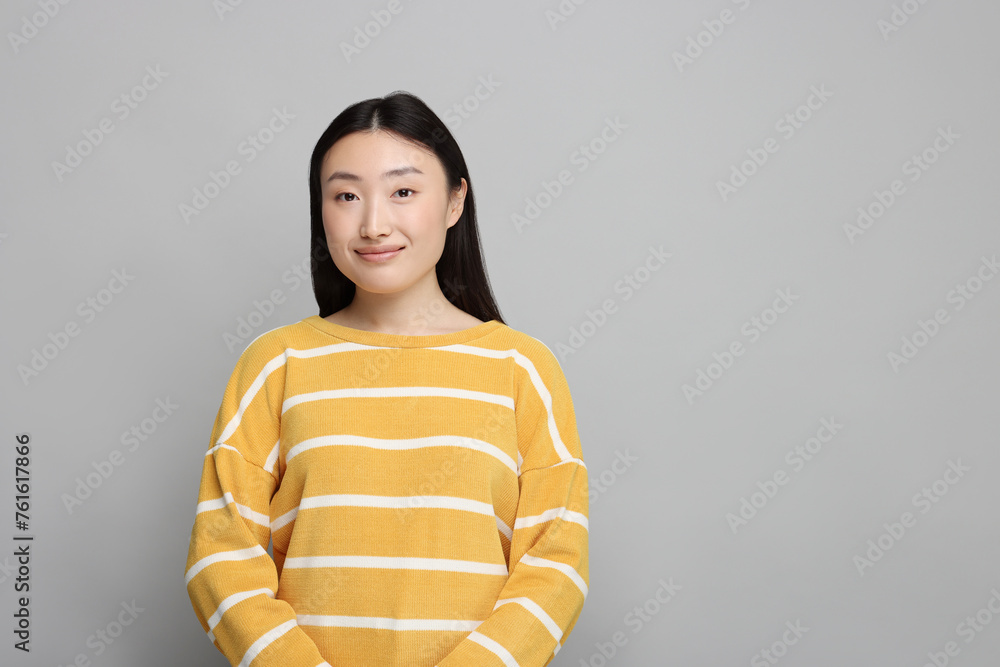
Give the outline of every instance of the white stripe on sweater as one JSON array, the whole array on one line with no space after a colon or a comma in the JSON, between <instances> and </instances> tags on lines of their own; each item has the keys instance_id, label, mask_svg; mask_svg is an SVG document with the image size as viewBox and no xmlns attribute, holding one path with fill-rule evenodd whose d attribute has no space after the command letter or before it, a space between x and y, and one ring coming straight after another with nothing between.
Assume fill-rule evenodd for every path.
<instances>
[{"instance_id":1,"label":"white stripe on sweater","mask_svg":"<svg viewBox=\"0 0 1000 667\"><path fill-rule=\"evenodd\" d=\"M270 525L271 531L276 532L295 519L299 510L343 506L401 509L425 509L430 508L451 509L476 513L496 518L499 528L510 538L513 532L499 517L495 517L495 509L491 504L466 498L447 496L392 496L353 494L329 494L323 495L303 497L297 507L276 518Z\"/></svg>"},{"instance_id":2,"label":"white stripe on sweater","mask_svg":"<svg viewBox=\"0 0 1000 667\"><path fill-rule=\"evenodd\" d=\"M584 514L569 510L564 507L557 507L546 511L539 515L524 517L520 517L515 520L514 530L531 527L558 518L579 524L589 531L589 524L588 517Z\"/></svg>"},{"instance_id":3,"label":"white stripe on sweater","mask_svg":"<svg viewBox=\"0 0 1000 667\"><path fill-rule=\"evenodd\" d=\"M508 650L496 641L478 632L474 631L468 635L468 639L474 641L493 653L504 662L505 667L520 667L518 662Z\"/></svg>"},{"instance_id":4,"label":"white stripe on sweater","mask_svg":"<svg viewBox=\"0 0 1000 667\"><path fill-rule=\"evenodd\" d=\"M418 386L394 386L392 387L372 387L358 388L354 387L328 390L297 394L286 399L282 405L282 415L294 406L311 401L347 398L385 398L408 397L442 397L481 401L496 404L514 410L513 399L507 396L458 388Z\"/></svg>"},{"instance_id":5,"label":"white stripe on sweater","mask_svg":"<svg viewBox=\"0 0 1000 667\"><path fill-rule=\"evenodd\" d=\"M248 648L239 664L239 667L248 667L252 662L265 648L297 625L295 619L284 622L264 634L259 638Z\"/></svg>"},{"instance_id":6,"label":"white stripe on sweater","mask_svg":"<svg viewBox=\"0 0 1000 667\"><path fill-rule=\"evenodd\" d=\"M264 595L270 598L274 598L275 593L269 588L261 588L253 590L237 592L225 598L219 605L216 610L207 621L209 628L207 635L210 641L215 642L215 637L213 631L215 626L220 622L224 613L230 608L236 604L246 599L259 595Z\"/></svg>"},{"instance_id":7,"label":"white stripe on sweater","mask_svg":"<svg viewBox=\"0 0 1000 667\"><path fill-rule=\"evenodd\" d=\"M188 571L185 576L185 583L187 584L202 570L210 565L218 562L248 560L262 555L269 557L267 551L262 548L258 543L253 546L248 548L219 552L205 557L196 562Z\"/></svg>"},{"instance_id":8,"label":"white stripe on sweater","mask_svg":"<svg viewBox=\"0 0 1000 667\"><path fill-rule=\"evenodd\" d=\"M483 621L476 620L442 619L405 619L381 617L330 615L297 615L297 622L301 625L332 627L348 627L399 631L418 630L469 632L476 629Z\"/></svg>"},{"instance_id":9,"label":"white stripe on sweater","mask_svg":"<svg viewBox=\"0 0 1000 667\"><path fill-rule=\"evenodd\" d=\"M321 556L289 557L284 560L283 570L302 568L329 568L336 567L434 570L504 576L509 576L505 563L496 564L474 561L440 558L367 556L363 555L344 555L342 556Z\"/></svg>"},{"instance_id":10,"label":"white stripe on sweater","mask_svg":"<svg viewBox=\"0 0 1000 667\"><path fill-rule=\"evenodd\" d=\"M302 452L318 447L335 446L356 446L390 450L402 450L432 447L461 447L483 452L499 460L516 474L517 467L513 459L499 447L488 442L465 436L444 435L399 439L386 439L346 434L339 435L325 435L303 440L290 449L286 457L286 463Z\"/></svg>"},{"instance_id":11,"label":"white stripe on sweater","mask_svg":"<svg viewBox=\"0 0 1000 667\"><path fill-rule=\"evenodd\" d=\"M199 502L196 508L196 515L204 512L223 508L231 502L235 505L240 515L256 523L265 527L270 527L270 520L269 516L256 511L249 507L236 502L231 492L225 492L222 497L210 500Z\"/></svg>"},{"instance_id":12,"label":"white stripe on sweater","mask_svg":"<svg viewBox=\"0 0 1000 667\"><path fill-rule=\"evenodd\" d=\"M575 569L567 564L526 554L521 557L519 562L531 566L552 568L561 571L574 582L586 598L588 591L587 584Z\"/></svg>"},{"instance_id":13,"label":"white stripe on sweater","mask_svg":"<svg viewBox=\"0 0 1000 667\"><path fill-rule=\"evenodd\" d=\"M558 644L562 637L562 630L559 626L544 610L541 606L529 598L525 597L517 597L498 600L494 608L494 610L505 604L512 603L517 603L537 618L547 629L556 641L558 649Z\"/></svg>"}]
</instances>

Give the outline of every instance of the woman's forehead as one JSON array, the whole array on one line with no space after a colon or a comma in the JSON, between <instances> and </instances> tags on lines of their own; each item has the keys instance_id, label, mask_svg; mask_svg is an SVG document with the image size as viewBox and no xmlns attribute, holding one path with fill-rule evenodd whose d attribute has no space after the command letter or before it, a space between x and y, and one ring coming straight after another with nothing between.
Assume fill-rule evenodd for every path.
<instances>
[{"instance_id":1,"label":"woman's forehead","mask_svg":"<svg viewBox=\"0 0 1000 667\"><path fill-rule=\"evenodd\" d=\"M353 170L367 171L371 175L379 175L385 170L408 166L415 167L427 175L443 171L435 154L427 149L411 141L383 131L374 132L356 132L346 135L333 144L324 156L323 171L327 172L349 166Z\"/></svg>"}]
</instances>

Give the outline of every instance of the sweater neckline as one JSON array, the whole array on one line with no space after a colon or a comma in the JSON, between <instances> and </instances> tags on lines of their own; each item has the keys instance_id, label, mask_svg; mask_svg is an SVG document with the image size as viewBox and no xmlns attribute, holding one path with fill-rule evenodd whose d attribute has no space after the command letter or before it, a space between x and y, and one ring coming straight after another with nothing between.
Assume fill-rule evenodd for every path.
<instances>
[{"instance_id":1,"label":"sweater neckline","mask_svg":"<svg viewBox=\"0 0 1000 667\"><path fill-rule=\"evenodd\" d=\"M306 317L303 321L330 335L343 340L371 346L414 348L434 347L466 342L482 336L496 329L501 323L497 320L493 319L462 330L444 334L416 335L395 334L357 329L331 322L318 315Z\"/></svg>"}]
</instances>

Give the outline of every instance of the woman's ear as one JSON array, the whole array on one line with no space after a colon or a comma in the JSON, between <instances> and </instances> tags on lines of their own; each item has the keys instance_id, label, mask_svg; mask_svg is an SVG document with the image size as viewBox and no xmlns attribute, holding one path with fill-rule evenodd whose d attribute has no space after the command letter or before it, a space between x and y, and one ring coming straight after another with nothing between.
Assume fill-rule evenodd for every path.
<instances>
[{"instance_id":1,"label":"woman's ear","mask_svg":"<svg viewBox=\"0 0 1000 667\"><path fill-rule=\"evenodd\" d=\"M456 224L461 215L464 210L464 201L467 191L467 184L466 179L462 178L461 185L452 192L450 199L448 215L448 222L447 227L449 228Z\"/></svg>"}]
</instances>

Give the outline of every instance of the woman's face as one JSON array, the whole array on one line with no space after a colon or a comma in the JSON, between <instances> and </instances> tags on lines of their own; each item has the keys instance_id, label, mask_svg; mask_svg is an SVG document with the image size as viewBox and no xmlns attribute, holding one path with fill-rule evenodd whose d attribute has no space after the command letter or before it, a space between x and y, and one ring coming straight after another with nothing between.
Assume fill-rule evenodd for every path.
<instances>
[{"instance_id":1,"label":"woman's face","mask_svg":"<svg viewBox=\"0 0 1000 667\"><path fill-rule=\"evenodd\" d=\"M462 212L466 187L464 178L458 192L449 197L444 169L435 154L382 130L374 132L355 132L342 137L328 151L321 166L322 218L327 241L334 264L361 290L376 293L394 293L406 290L424 280L436 280L435 268L442 254L447 230L456 223ZM380 246L400 251L394 253L364 255L361 251Z\"/></svg>"}]
</instances>

